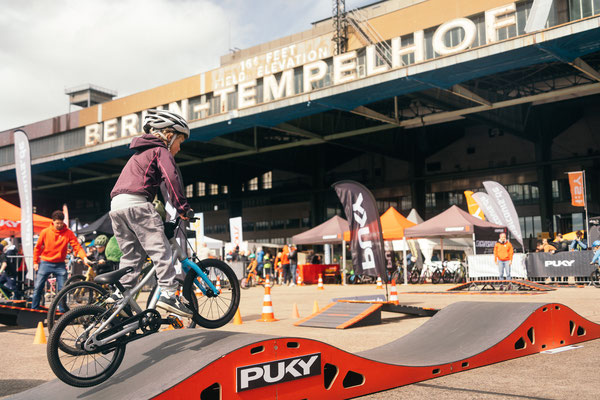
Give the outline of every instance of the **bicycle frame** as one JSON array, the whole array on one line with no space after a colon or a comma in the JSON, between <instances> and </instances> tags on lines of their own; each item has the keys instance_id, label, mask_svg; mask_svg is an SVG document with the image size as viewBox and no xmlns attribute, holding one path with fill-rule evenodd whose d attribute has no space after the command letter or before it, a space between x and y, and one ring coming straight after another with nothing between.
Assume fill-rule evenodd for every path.
<instances>
[{"instance_id":1,"label":"bicycle frame","mask_svg":"<svg viewBox=\"0 0 600 400\"><path fill-rule=\"evenodd\" d=\"M157 265L153 265L148 273L134 288L127 290L123 293L123 299L118 302L117 309L98 327L94 331L86 340L83 347L88 351L92 351L96 347L104 346L111 341L123 336L138 329L139 327L139 322L133 322L124 326L122 330L110 336L100 340L95 337L101 332L129 305L136 315L143 311L134 299L136 295L154 274ZM176 240L173 238L169 240L173 251L173 255L181 264L186 275L192 268L211 291L217 295L220 293L206 274L197 264L188 259ZM150 302L148 309L155 309L157 303L160 296L160 290L157 290L157 294ZM196 286L206 295L208 290L196 280ZM89 333L95 326L90 326L79 336L81 337Z\"/></svg>"}]
</instances>

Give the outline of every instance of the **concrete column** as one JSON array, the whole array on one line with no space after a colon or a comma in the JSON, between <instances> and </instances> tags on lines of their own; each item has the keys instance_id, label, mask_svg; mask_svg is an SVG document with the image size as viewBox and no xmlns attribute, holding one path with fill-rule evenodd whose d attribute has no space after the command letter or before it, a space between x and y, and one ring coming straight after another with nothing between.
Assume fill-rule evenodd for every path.
<instances>
[{"instance_id":1,"label":"concrete column","mask_svg":"<svg viewBox=\"0 0 600 400\"><path fill-rule=\"evenodd\" d=\"M543 164L551 160L552 136L549 134L545 134L543 130L539 128L535 144L535 148L536 162L539 163L537 169L537 173L539 192L539 206L542 228L543 231L553 233L553 211L552 182L553 178L552 173L552 168L550 164Z\"/></svg>"}]
</instances>

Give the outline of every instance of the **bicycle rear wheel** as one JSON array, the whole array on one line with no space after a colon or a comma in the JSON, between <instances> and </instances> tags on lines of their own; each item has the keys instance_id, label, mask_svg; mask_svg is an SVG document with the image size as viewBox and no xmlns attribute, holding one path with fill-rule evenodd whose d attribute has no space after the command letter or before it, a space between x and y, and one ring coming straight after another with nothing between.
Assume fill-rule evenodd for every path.
<instances>
[{"instance_id":1,"label":"bicycle rear wheel","mask_svg":"<svg viewBox=\"0 0 600 400\"><path fill-rule=\"evenodd\" d=\"M104 352L83 350L83 344L87 338L86 329L91 327L92 331L103 322L103 315L106 311L103 307L91 305L77 308L70 311L62 317L50 334L47 347L47 356L51 368L58 378L69 385L79 387L88 387L96 385L105 381L116 372L124 357L125 347L124 343L115 348ZM62 349L64 342L68 344L70 350L66 352Z\"/></svg>"},{"instance_id":2,"label":"bicycle rear wheel","mask_svg":"<svg viewBox=\"0 0 600 400\"><path fill-rule=\"evenodd\" d=\"M439 269L437 269L432 273L431 280L433 284L437 284L440 283L441 279L441 273Z\"/></svg>"},{"instance_id":3,"label":"bicycle rear wheel","mask_svg":"<svg viewBox=\"0 0 600 400\"><path fill-rule=\"evenodd\" d=\"M415 284L419 283L421 271L419 270L414 270L412 271L411 272L409 278L410 283Z\"/></svg>"},{"instance_id":4,"label":"bicycle rear wheel","mask_svg":"<svg viewBox=\"0 0 600 400\"><path fill-rule=\"evenodd\" d=\"M217 286L217 282L221 287L221 292L217 295L213 294L201 277L200 278L192 268L187 274L184 282L183 291L184 296L188 301L194 312L193 320L200 326L211 329L215 329L223 326L229 322L233 317L239 305L240 297L240 288L238 279L232 269L224 262L214 259L206 259L197 264L207 276L213 285ZM201 293L197 295L195 290L198 283L207 291L206 295ZM196 304L194 304L194 298L196 298Z\"/></svg>"},{"instance_id":5,"label":"bicycle rear wheel","mask_svg":"<svg viewBox=\"0 0 600 400\"><path fill-rule=\"evenodd\" d=\"M48 309L48 314L47 319L48 329L50 332L60 317L56 314L58 310L65 313L76 307L98 304L104 301L108 295L108 291L101 286L93 282L83 281L79 281L66 286L55 296Z\"/></svg>"},{"instance_id":6,"label":"bicycle rear wheel","mask_svg":"<svg viewBox=\"0 0 600 400\"><path fill-rule=\"evenodd\" d=\"M596 288L600 288L600 270L597 269L591 273L590 278L591 281Z\"/></svg>"}]
</instances>

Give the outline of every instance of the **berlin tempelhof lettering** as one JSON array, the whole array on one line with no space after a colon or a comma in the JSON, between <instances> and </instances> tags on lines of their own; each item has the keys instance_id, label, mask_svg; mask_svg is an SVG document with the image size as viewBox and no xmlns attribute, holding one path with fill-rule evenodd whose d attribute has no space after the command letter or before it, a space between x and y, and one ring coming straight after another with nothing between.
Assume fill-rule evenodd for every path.
<instances>
[{"instance_id":1,"label":"berlin tempelhof lettering","mask_svg":"<svg viewBox=\"0 0 600 400\"><path fill-rule=\"evenodd\" d=\"M359 78L371 76L408 67L402 57L411 56L416 64L425 61L426 47L424 29L412 33L412 44L404 45L398 36L391 40L391 67L386 63L378 63L375 45L366 46L364 72L359 74L358 52L355 50L331 57L331 41L317 38L313 44L306 45L302 53L299 45L292 45L247 59L211 72L214 91L155 108L164 109L180 114L190 121L198 120L228 112L234 118L239 110L301 94L306 94L326 86L346 84ZM432 41L433 49L438 56L451 55L471 48L477 36L477 28L475 22L467 18L458 18L440 25L435 31ZM90 146L140 134L141 124L147 112L146 110L85 126L85 145ZM484 12L486 44L498 42L498 30L516 25L516 3L512 2ZM464 32L462 42L450 47L445 44L444 37L455 28ZM229 109L231 103L236 104L235 108ZM324 80L331 70L330 79Z\"/></svg>"}]
</instances>

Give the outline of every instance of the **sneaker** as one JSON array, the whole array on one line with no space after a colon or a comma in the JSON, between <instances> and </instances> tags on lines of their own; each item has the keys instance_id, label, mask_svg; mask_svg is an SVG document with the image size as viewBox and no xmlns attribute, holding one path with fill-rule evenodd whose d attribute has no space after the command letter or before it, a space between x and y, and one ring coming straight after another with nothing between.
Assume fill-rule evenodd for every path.
<instances>
[{"instance_id":1,"label":"sneaker","mask_svg":"<svg viewBox=\"0 0 600 400\"><path fill-rule=\"evenodd\" d=\"M187 308L184 304L182 304L178 296L174 295L170 296L163 291L160 296L156 306L178 315L181 316L191 318L193 315L192 311Z\"/></svg>"},{"instance_id":2,"label":"sneaker","mask_svg":"<svg viewBox=\"0 0 600 400\"><path fill-rule=\"evenodd\" d=\"M290 286L296 286L296 284L292 282L291 284L290 282Z\"/></svg>"}]
</instances>

